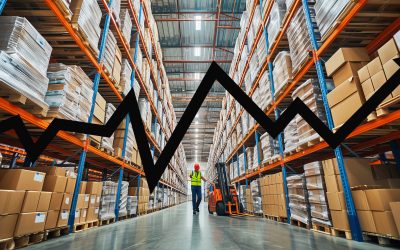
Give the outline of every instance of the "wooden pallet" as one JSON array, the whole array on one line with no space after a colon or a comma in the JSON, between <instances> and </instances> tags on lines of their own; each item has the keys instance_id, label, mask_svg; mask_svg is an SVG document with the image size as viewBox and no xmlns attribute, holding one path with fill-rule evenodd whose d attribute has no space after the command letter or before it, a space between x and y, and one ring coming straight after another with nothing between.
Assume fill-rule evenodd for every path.
<instances>
[{"instance_id":1,"label":"wooden pallet","mask_svg":"<svg viewBox=\"0 0 400 250\"><path fill-rule=\"evenodd\" d=\"M34 244L42 242L44 237L44 232L37 232L39 233L35 233L27 235L22 236L14 237L14 240L15 248L20 248L28 246Z\"/></svg>"},{"instance_id":2,"label":"wooden pallet","mask_svg":"<svg viewBox=\"0 0 400 250\"><path fill-rule=\"evenodd\" d=\"M125 215L123 216L119 216L118 219L120 221L125 220L131 217L127 216L129 215Z\"/></svg>"},{"instance_id":3,"label":"wooden pallet","mask_svg":"<svg viewBox=\"0 0 400 250\"><path fill-rule=\"evenodd\" d=\"M292 225L307 229L310 229L310 225L294 219L291 219L290 221L290 225Z\"/></svg>"},{"instance_id":4,"label":"wooden pallet","mask_svg":"<svg viewBox=\"0 0 400 250\"><path fill-rule=\"evenodd\" d=\"M274 216L264 214L264 216L265 218L273 221L285 223L287 222L287 218L284 217Z\"/></svg>"},{"instance_id":5,"label":"wooden pallet","mask_svg":"<svg viewBox=\"0 0 400 250\"><path fill-rule=\"evenodd\" d=\"M94 56L96 58L98 57L99 51L97 47L91 47L93 46L89 43L89 39L85 33L85 32L82 31L78 23L73 23L75 22L71 23L72 28L74 29L77 34L81 39L86 48L88 48L90 51Z\"/></svg>"},{"instance_id":6,"label":"wooden pallet","mask_svg":"<svg viewBox=\"0 0 400 250\"><path fill-rule=\"evenodd\" d=\"M73 14L69 8L70 7L66 6L63 0L54 0L54 3L57 5L58 9L63 15L66 20L70 22Z\"/></svg>"},{"instance_id":7,"label":"wooden pallet","mask_svg":"<svg viewBox=\"0 0 400 250\"><path fill-rule=\"evenodd\" d=\"M293 147L284 152L284 156L286 157L294 154L300 152L300 149L296 146L294 147Z\"/></svg>"},{"instance_id":8,"label":"wooden pallet","mask_svg":"<svg viewBox=\"0 0 400 250\"><path fill-rule=\"evenodd\" d=\"M300 142L297 147L298 152L315 145L321 142L321 137L318 136L317 138L314 138L308 141L305 141L300 144Z\"/></svg>"},{"instance_id":9,"label":"wooden pallet","mask_svg":"<svg viewBox=\"0 0 400 250\"><path fill-rule=\"evenodd\" d=\"M93 220L95 221L92 221L80 223L75 224L73 228L72 232L76 233L77 232L83 231L89 229L93 229L91 228L98 227L99 225L99 221L97 220Z\"/></svg>"},{"instance_id":10,"label":"wooden pallet","mask_svg":"<svg viewBox=\"0 0 400 250\"><path fill-rule=\"evenodd\" d=\"M345 238L349 240L353 240L352 239L351 231L338 229L334 228L331 228L331 235L337 237Z\"/></svg>"},{"instance_id":11,"label":"wooden pallet","mask_svg":"<svg viewBox=\"0 0 400 250\"><path fill-rule=\"evenodd\" d=\"M109 218L111 219L101 220L99 222L99 226L109 225L110 224L115 222L115 218Z\"/></svg>"},{"instance_id":12,"label":"wooden pallet","mask_svg":"<svg viewBox=\"0 0 400 250\"><path fill-rule=\"evenodd\" d=\"M391 235L384 235L375 233L367 232L363 232L363 240L369 242L373 242L383 246L389 246L393 245L400 246L400 239L399 237L395 237Z\"/></svg>"},{"instance_id":13,"label":"wooden pallet","mask_svg":"<svg viewBox=\"0 0 400 250\"><path fill-rule=\"evenodd\" d=\"M395 97L384 103L383 103L376 109L376 113L377 117L380 117L388 114L394 109L399 109L400 107L400 95L396 97Z\"/></svg>"},{"instance_id":14,"label":"wooden pallet","mask_svg":"<svg viewBox=\"0 0 400 250\"><path fill-rule=\"evenodd\" d=\"M330 235L331 233L331 227L329 226L316 223L312 223L312 229L310 230L317 232L326 234Z\"/></svg>"},{"instance_id":15,"label":"wooden pallet","mask_svg":"<svg viewBox=\"0 0 400 250\"><path fill-rule=\"evenodd\" d=\"M11 250L15 248L15 246L14 239L12 238L8 238L6 239L1 239L0 242L0 250Z\"/></svg>"},{"instance_id":16,"label":"wooden pallet","mask_svg":"<svg viewBox=\"0 0 400 250\"><path fill-rule=\"evenodd\" d=\"M50 239L56 238L62 236L68 235L70 233L69 230L69 226L63 226L65 227L61 227L45 230L43 241Z\"/></svg>"}]
</instances>

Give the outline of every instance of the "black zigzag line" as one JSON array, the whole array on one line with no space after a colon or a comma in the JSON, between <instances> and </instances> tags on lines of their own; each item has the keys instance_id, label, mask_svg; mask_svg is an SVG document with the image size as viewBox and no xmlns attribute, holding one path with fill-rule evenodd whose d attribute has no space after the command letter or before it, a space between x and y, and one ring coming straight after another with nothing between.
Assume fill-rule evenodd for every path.
<instances>
[{"instance_id":1,"label":"black zigzag line","mask_svg":"<svg viewBox=\"0 0 400 250\"><path fill-rule=\"evenodd\" d=\"M128 113L130 117L131 123L138 146L150 190L153 191L183 138L190 125L216 79L272 137L276 138L285 128L292 119L298 114L334 149L365 119L400 83L400 69L395 73L336 133L332 133L326 125L299 99L295 99L281 115L277 121L273 122L252 100L214 61L208 70L161 154L155 165L151 154L143 123L141 119L139 107L133 89L128 94L105 125L99 125L60 119L54 119L35 144L19 115L0 122L0 133L10 130L15 130L24 148L31 163L35 162L40 155L59 131L64 131L110 137ZM400 65L400 59L395 59L396 64Z\"/></svg>"}]
</instances>

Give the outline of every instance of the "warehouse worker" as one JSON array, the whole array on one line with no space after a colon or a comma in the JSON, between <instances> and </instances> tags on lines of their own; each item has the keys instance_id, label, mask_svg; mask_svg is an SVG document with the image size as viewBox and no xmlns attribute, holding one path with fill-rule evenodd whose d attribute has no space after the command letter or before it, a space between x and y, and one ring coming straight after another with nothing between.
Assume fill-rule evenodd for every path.
<instances>
[{"instance_id":1,"label":"warehouse worker","mask_svg":"<svg viewBox=\"0 0 400 250\"><path fill-rule=\"evenodd\" d=\"M201 181L202 179L205 183L206 181L206 180L202 175L201 177L200 166L198 163L195 163L194 166L194 172L192 171L191 175L190 173L191 183L192 201L193 209L193 213L195 216L196 212L199 212L199 206L201 202L201 195L202 197L201 190Z\"/></svg>"}]
</instances>

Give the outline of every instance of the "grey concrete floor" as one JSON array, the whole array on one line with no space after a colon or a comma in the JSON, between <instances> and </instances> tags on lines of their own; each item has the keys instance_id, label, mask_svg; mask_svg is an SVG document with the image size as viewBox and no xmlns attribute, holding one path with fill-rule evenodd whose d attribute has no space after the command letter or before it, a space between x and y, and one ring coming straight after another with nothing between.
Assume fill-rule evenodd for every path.
<instances>
[{"instance_id":1,"label":"grey concrete floor","mask_svg":"<svg viewBox=\"0 0 400 250\"><path fill-rule=\"evenodd\" d=\"M140 217L89 230L50 240L27 248L28 249L83 249L87 250L94 249L98 250L123 249L249 249L322 249L326 250L335 249L390 249L367 243L361 243L330 236L296 227L271 221L257 217L220 217L208 214L206 204L202 204L200 214L192 215L191 203L184 204Z\"/></svg>"}]
</instances>

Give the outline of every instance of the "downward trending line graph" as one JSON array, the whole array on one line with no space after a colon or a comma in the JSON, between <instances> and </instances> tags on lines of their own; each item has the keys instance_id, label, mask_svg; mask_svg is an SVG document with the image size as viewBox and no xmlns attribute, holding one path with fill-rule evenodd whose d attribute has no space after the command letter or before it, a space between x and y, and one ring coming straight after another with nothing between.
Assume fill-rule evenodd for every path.
<instances>
[{"instance_id":1,"label":"downward trending line graph","mask_svg":"<svg viewBox=\"0 0 400 250\"><path fill-rule=\"evenodd\" d=\"M72 132L106 137L110 137L126 116L130 115L130 122L134 132L147 181L151 192L153 191L195 117L215 81L219 82L239 103L265 130L271 137L276 138L298 114L328 143L331 148L335 148L341 144L352 131L356 129L367 117L400 83L400 69L381 87L375 94L334 133L298 98L292 102L276 121L272 121L252 100L216 63L212 62L193 97L188 105L156 163L154 164L138 104L133 89L129 92L105 125L100 125L61 119L54 119L41 135L36 142L34 142L21 117L17 115L0 122L0 134L10 130L14 130L26 152L30 164L35 162L59 131ZM400 58L393 60L400 66Z\"/></svg>"}]
</instances>

